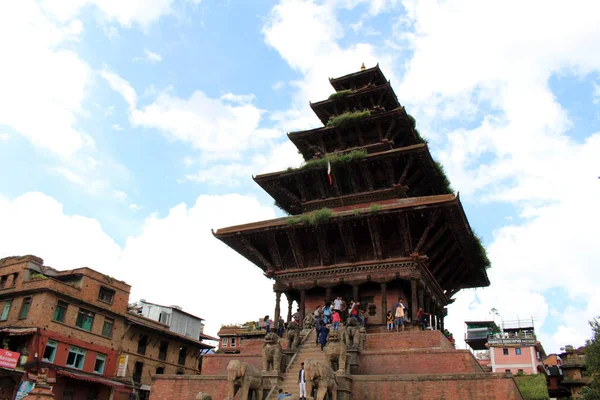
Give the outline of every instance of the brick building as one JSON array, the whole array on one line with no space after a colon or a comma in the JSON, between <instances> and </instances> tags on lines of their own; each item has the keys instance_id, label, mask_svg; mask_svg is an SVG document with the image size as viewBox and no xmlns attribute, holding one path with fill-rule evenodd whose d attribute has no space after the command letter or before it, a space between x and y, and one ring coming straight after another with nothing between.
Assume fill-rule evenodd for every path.
<instances>
[{"instance_id":1,"label":"brick building","mask_svg":"<svg viewBox=\"0 0 600 400\"><path fill-rule=\"evenodd\" d=\"M582 388L590 383L590 378L584 375L585 367L585 348L581 347L576 349L571 346L566 346L565 351L559 354L550 354L544 361L547 375L548 389L552 397L559 398L580 398L581 394Z\"/></svg>"},{"instance_id":2,"label":"brick building","mask_svg":"<svg viewBox=\"0 0 600 400\"><path fill-rule=\"evenodd\" d=\"M264 329L256 328L254 324L245 324L243 325L226 325L222 326L218 333L219 339L219 351L223 353L231 353L233 354L253 351L262 347L264 338L266 334L266 330Z\"/></svg>"},{"instance_id":3,"label":"brick building","mask_svg":"<svg viewBox=\"0 0 600 400\"><path fill-rule=\"evenodd\" d=\"M476 352L476 356L480 364L489 372L508 372L514 374L536 374L544 371L542 360L546 357L544 350L535 333L534 325L532 320L521 320L517 321L503 321L502 327L498 327L493 321L470 321L466 322L467 327L464 341Z\"/></svg>"},{"instance_id":4,"label":"brick building","mask_svg":"<svg viewBox=\"0 0 600 400\"><path fill-rule=\"evenodd\" d=\"M134 390L147 398L151 373L164 372L193 374L198 372L198 356L201 350L213 347L199 341L170 331L168 325L138 316L128 311L130 285L88 268L60 271L43 265L43 259L33 256L4 258L0 260L0 342L4 358L0 358L0 398L14 398L19 387L25 387L42 375L53 388L56 399L74 400L113 399L127 399ZM16 358L16 362L3 362ZM146 348L140 345L146 340ZM141 354L142 349L148 354Z\"/></svg>"}]
</instances>

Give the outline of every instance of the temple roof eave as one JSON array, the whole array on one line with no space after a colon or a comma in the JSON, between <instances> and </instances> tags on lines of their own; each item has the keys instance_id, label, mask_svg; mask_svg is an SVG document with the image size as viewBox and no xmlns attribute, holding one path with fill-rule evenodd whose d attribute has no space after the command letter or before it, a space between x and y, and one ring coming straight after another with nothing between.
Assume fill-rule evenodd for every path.
<instances>
[{"instance_id":1,"label":"temple roof eave","mask_svg":"<svg viewBox=\"0 0 600 400\"><path fill-rule=\"evenodd\" d=\"M399 199L395 203L391 204L382 205L378 213L383 213L403 210L427 208L433 206L449 206L458 205L462 208L456 196L451 194L442 195ZM301 223L291 225L286 222L290 217L279 218L218 229L214 234L218 238L249 232L255 232L283 227L304 227L305 224ZM354 210L334 211L330 220L335 220L347 218L358 218L367 216L367 213L361 213L361 211L368 211L370 205L367 204L362 207L357 206Z\"/></svg>"},{"instance_id":2,"label":"temple roof eave","mask_svg":"<svg viewBox=\"0 0 600 400\"><path fill-rule=\"evenodd\" d=\"M385 76L379 67L379 63L374 67L370 68L345 75L340 77L334 78L329 79L331 86L337 91L344 89L344 84L355 79L372 75L374 80L378 80L380 82L386 82L387 80Z\"/></svg>"}]
</instances>

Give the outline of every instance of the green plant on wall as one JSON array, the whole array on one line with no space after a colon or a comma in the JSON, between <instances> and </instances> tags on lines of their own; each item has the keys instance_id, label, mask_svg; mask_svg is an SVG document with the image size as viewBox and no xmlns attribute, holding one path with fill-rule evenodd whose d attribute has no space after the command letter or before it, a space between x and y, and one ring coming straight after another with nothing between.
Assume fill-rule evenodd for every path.
<instances>
[{"instance_id":1,"label":"green plant on wall","mask_svg":"<svg viewBox=\"0 0 600 400\"><path fill-rule=\"evenodd\" d=\"M286 219L286 224L290 225L294 225L302 223L314 226L318 225L327 221L333 216L333 211L327 208L322 208L307 214L303 214L296 216L290 217Z\"/></svg>"},{"instance_id":2,"label":"green plant on wall","mask_svg":"<svg viewBox=\"0 0 600 400\"><path fill-rule=\"evenodd\" d=\"M352 93L352 90L348 89L344 90L342 90L331 94L328 98L330 100L332 100L345 97Z\"/></svg>"},{"instance_id":3,"label":"green plant on wall","mask_svg":"<svg viewBox=\"0 0 600 400\"><path fill-rule=\"evenodd\" d=\"M352 150L354 151L339 154L335 153L329 154L321 158L311 160L307 161L301 166L294 170L315 169L319 168L322 169L326 169L328 162L333 166L348 163L365 158L367 154L366 150Z\"/></svg>"},{"instance_id":4,"label":"green plant on wall","mask_svg":"<svg viewBox=\"0 0 600 400\"><path fill-rule=\"evenodd\" d=\"M370 116L371 112L367 110L362 111L346 112L333 117L328 121L327 126L330 127L338 127L343 126L350 123L357 122Z\"/></svg>"}]
</instances>

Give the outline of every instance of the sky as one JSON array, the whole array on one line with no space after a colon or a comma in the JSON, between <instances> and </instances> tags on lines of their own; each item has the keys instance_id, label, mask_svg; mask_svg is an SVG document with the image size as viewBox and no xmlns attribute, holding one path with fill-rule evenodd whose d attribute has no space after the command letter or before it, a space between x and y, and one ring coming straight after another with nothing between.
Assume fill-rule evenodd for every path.
<instances>
[{"instance_id":1,"label":"sky","mask_svg":"<svg viewBox=\"0 0 600 400\"><path fill-rule=\"evenodd\" d=\"M327 79L379 64L401 102L414 117L434 156L442 162L474 228L483 239L492 263L489 288L463 290L456 295L445 324L463 347L464 320L491 319L490 309L498 309L496 321L534 318L538 335L549 354L568 344L578 346L591 336L587 321L600 315L600 178L600 28L597 19L600 2L572 0L567 7L560 1L402 0L252 0L12 0L0 4L0 257L29 254L43 257L45 264L61 270L87 266L132 284L131 298L176 305L207 320L207 333L215 335L221 324L254 320L274 311L272 283L259 269L212 236L211 229L281 216L270 197L251 180L253 175L301 165L301 159L285 133L320 126L308 103L325 99L333 90Z\"/></svg>"}]
</instances>

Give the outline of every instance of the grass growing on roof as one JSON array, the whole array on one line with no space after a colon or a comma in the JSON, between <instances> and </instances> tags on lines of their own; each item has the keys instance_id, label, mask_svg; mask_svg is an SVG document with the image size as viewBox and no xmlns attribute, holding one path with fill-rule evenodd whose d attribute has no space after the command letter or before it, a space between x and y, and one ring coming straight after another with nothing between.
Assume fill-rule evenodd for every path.
<instances>
[{"instance_id":1,"label":"grass growing on roof","mask_svg":"<svg viewBox=\"0 0 600 400\"><path fill-rule=\"evenodd\" d=\"M330 154L318 159L314 159L307 161L301 166L297 169L306 169L321 168L326 169L328 161L330 162L332 166L339 164L349 163L355 160L364 159L367 155L366 150L354 150L348 153L336 154Z\"/></svg>"},{"instance_id":2,"label":"grass growing on roof","mask_svg":"<svg viewBox=\"0 0 600 400\"><path fill-rule=\"evenodd\" d=\"M285 209L276 199L274 202L274 206L275 206L281 210L284 214L289 215L290 215L290 212Z\"/></svg>"},{"instance_id":3,"label":"grass growing on roof","mask_svg":"<svg viewBox=\"0 0 600 400\"><path fill-rule=\"evenodd\" d=\"M529 375L515 376L514 378L520 391L522 395L524 400L546 400L550 398L547 388L546 382L546 378L544 374L537 374L535 375Z\"/></svg>"},{"instance_id":4,"label":"grass growing on roof","mask_svg":"<svg viewBox=\"0 0 600 400\"><path fill-rule=\"evenodd\" d=\"M345 125L349 123L356 122L368 117L372 114L368 109L364 111L346 112L336 116L330 118L327 124L328 128L332 126L337 127Z\"/></svg>"},{"instance_id":5,"label":"grass growing on roof","mask_svg":"<svg viewBox=\"0 0 600 400\"><path fill-rule=\"evenodd\" d=\"M437 161L434 161L434 165L437 173L441 179L441 181L447 194L452 194L455 192L454 191L442 165L442 164Z\"/></svg>"},{"instance_id":6,"label":"grass growing on roof","mask_svg":"<svg viewBox=\"0 0 600 400\"><path fill-rule=\"evenodd\" d=\"M290 217L286 219L286 224L291 225L295 225L301 223L307 224L312 226L316 226L329 220L333 215L333 210L326 208L322 208L307 214L303 214L296 216Z\"/></svg>"},{"instance_id":7,"label":"grass growing on roof","mask_svg":"<svg viewBox=\"0 0 600 400\"><path fill-rule=\"evenodd\" d=\"M353 92L351 91L353 90L347 89L346 90L342 90L331 94L328 98L330 100L345 97Z\"/></svg>"},{"instance_id":8,"label":"grass growing on roof","mask_svg":"<svg viewBox=\"0 0 600 400\"><path fill-rule=\"evenodd\" d=\"M488 257L487 252L483 244L483 240L482 239L477 233L473 231L473 236L479 251L479 255L483 261L484 263L484 267L487 269L491 267L491 263Z\"/></svg>"},{"instance_id":9,"label":"grass growing on roof","mask_svg":"<svg viewBox=\"0 0 600 400\"><path fill-rule=\"evenodd\" d=\"M415 136L417 140L417 143L427 143L427 141L421 136L419 131L416 128L416 120L412 115L408 114L407 113L407 118L409 122L409 124L414 132Z\"/></svg>"},{"instance_id":10,"label":"grass growing on roof","mask_svg":"<svg viewBox=\"0 0 600 400\"><path fill-rule=\"evenodd\" d=\"M381 205L374 203L370 205L369 209L370 213L376 213L382 209L383 207Z\"/></svg>"}]
</instances>

